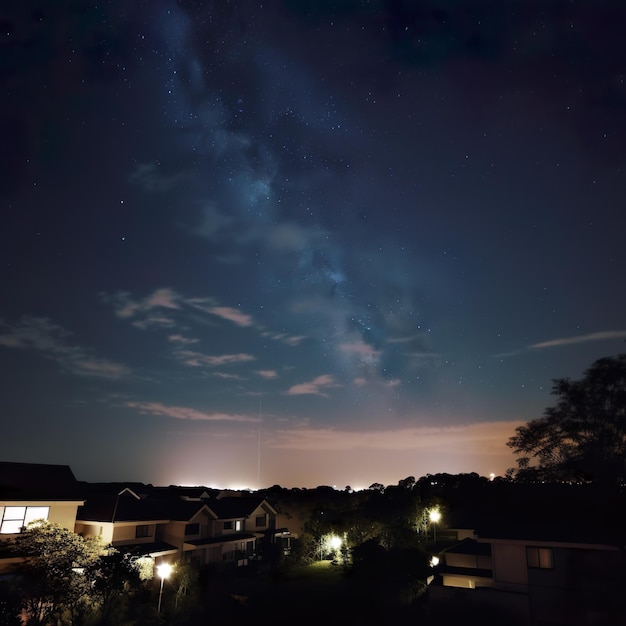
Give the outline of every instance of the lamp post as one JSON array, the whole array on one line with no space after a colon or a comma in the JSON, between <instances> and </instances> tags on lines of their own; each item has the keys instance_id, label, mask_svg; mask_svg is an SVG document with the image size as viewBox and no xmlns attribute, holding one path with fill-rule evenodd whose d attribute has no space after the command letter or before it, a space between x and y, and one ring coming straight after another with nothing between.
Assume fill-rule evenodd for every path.
<instances>
[{"instance_id":1,"label":"lamp post","mask_svg":"<svg viewBox=\"0 0 626 626\"><path fill-rule=\"evenodd\" d=\"M434 543L436 543L436 526L437 522L439 522L441 518L441 514L439 510L437 509L432 509L429 513L429 518L431 522L433 525L433 531Z\"/></svg>"},{"instance_id":2,"label":"lamp post","mask_svg":"<svg viewBox=\"0 0 626 626\"><path fill-rule=\"evenodd\" d=\"M161 606L163 590L164 580L170 576L172 571L172 566L168 563L164 562L157 566L157 573L161 579L159 596L158 603L158 612L162 611L161 610Z\"/></svg>"}]
</instances>

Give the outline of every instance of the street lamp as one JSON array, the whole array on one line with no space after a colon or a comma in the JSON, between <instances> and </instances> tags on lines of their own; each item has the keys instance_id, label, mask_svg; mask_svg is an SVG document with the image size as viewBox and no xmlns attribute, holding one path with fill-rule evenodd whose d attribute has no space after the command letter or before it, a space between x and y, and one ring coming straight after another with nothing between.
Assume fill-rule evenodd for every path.
<instances>
[{"instance_id":1,"label":"street lamp","mask_svg":"<svg viewBox=\"0 0 626 626\"><path fill-rule=\"evenodd\" d=\"M162 611L161 610L161 606L163 590L164 580L170 576L173 568L171 564L164 562L157 566L157 573L161 579L159 596L158 603L158 612Z\"/></svg>"},{"instance_id":2,"label":"street lamp","mask_svg":"<svg viewBox=\"0 0 626 626\"><path fill-rule=\"evenodd\" d=\"M433 529L434 543L436 543L436 526L437 522L439 522L441 518L441 514L439 510L437 509L432 509L429 513L429 517L430 521L433 525Z\"/></svg>"},{"instance_id":3,"label":"street lamp","mask_svg":"<svg viewBox=\"0 0 626 626\"><path fill-rule=\"evenodd\" d=\"M330 544L332 549L336 551L337 550L341 547L342 543L342 539L340 537L333 535L330 540Z\"/></svg>"}]
</instances>

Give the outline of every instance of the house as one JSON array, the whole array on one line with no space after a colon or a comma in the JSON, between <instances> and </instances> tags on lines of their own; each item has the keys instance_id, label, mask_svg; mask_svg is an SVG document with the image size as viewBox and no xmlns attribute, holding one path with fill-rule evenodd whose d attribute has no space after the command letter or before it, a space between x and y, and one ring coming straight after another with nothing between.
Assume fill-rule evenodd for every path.
<instances>
[{"instance_id":1,"label":"house","mask_svg":"<svg viewBox=\"0 0 626 626\"><path fill-rule=\"evenodd\" d=\"M0 540L9 540L19 534L26 525L32 521L43 519L51 523L56 523L69 530L74 530L78 508L84 504L84 495L69 466L63 465L0 462ZM14 564L22 560L6 550L0 553L0 574L9 573Z\"/></svg>"},{"instance_id":2,"label":"house","mask_svg":"<svg viewBox=\"0 0 626 626\"><path fill-rule=\"evenodd\" d=\"M149 485L135 485L126 488L118 484L95 484L91 488L88 482L85 486L87 495L86 502L77 512L76 532L86 537L99 536L104 543L139 556L151 557L157 562L161 560L175 561L182 558L197 565L241 566L249 564L251 559L260 559L266 542L277 542L274 536L276 510L262 498L245 496L217 495L203 488L153 487Z\"/></svg>"},{"instance_id":3,"label":"house","mask_svg":"<svg viewBox=\"0 0 626 626\"><path fill-rule=\"evenodd\" d=\"M501 511L493 509L486 514L474 512L474 521L464 532L458 524L460 541L442 552L435 570L436 575L429 588L430 602L496 609L511 616L511 623L533 626L573 626L626 624L626 603L622 597L626 582L626 566L624 534L609 502L604 498L588 499L580 491L576 492L580 498L560 499L558 490L551 492L544 489L549 498L542 502L519 499L501 503Z\"/></svg>"}]
</instances>

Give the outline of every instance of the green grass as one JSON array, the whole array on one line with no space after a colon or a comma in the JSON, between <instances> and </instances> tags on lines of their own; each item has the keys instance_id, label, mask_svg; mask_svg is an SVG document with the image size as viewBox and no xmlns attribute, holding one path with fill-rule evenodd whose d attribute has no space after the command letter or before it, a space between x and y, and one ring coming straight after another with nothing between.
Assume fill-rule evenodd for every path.
<instances>
[{"instance_id":1,"label":"green grass","mask_svg":"<svg viewBox=\"0 0 626 626\"><path fill-rule=\"evenodd\" d=\"M280 616L279 622L288 623L359 624L359 626L397 624L411 612L407 607L389 607L382 598L371 592L365 594L347 579L341 567L332 565L328 560L295 568L277 577L260 575L255 578L232 580L228 587L223 589L221 597L215 598L214 608L218 613L220 623L227 623L231 626L254 623L271 623L262 620L271 616L275 619Z\"/></svg>"}]
</instances>

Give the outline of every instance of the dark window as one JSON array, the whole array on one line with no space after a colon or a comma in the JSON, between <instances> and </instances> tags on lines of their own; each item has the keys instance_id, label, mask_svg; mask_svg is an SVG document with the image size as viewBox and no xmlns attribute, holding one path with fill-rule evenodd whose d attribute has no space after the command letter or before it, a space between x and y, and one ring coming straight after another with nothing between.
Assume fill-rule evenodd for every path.
<instances>
[{"instance_id":1,"label":"dark window","mask_svg":"<svg viewBox=\"0 0 626 626\"><path fill-rule=\"evenodd\" d=\"M543 547L526 547L527 559L528 568L547 569L553 569L552 549Z\"/></svg>"},{"instance_id":2,"label":"dark window","mask_svg":"<svg viewBox=\"0 0 626 626\"><path fill-rule=\"evenodd\" d=\"M256 527L265 527L266 525L266 516L264 515L258 515L260 516L256 516L255 523Z\"/></svg>"},{"instance_id":3,"label":"dark window","mask_svg":"<svg viewBox=\"0 0 626 626\"><path fill-rule=\"evenodd\" d=\"M232 530L233 528L233 522L231 521L225 521L224 524L224 530Z\"/></svg>"},{"instance_id":4,"label":"dark window","mask_svg":"<svg viewBox=\"0 0 626 626\"><path fill-rule=\"evenodd\" d=\"M138 525L136 528L136 538L143 538L152 537L154 533L154 525L150 525L146 524L147 525Z\"/></svg>"},{"instance_id":5,"label":"dark window","mask_svg":"<svg viewBox=\"0 0 626 626\"><path fill-rule=\"evenodd\" d=\"M185 536L198 535L200 532L200 524L198 523L188 523L190 524L186 524L185 531Z\"/></svg>"}]
</instances>

